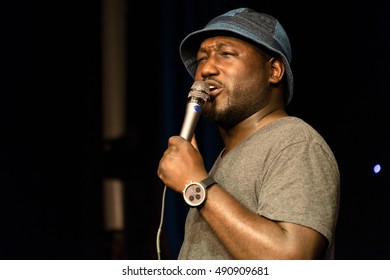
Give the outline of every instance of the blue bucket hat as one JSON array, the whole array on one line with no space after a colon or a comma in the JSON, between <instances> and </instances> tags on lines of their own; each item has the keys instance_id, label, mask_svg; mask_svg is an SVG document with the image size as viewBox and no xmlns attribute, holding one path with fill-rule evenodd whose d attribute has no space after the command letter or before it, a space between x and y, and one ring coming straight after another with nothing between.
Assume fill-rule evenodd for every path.
<instances>
[{"instance_id":1,"label":"blue bucket hat","mask_svg":"<svg viewBox=\"0 0 390 280\"><path fill-rule=\"evenodd\" d=\"M182 41L179 48L181 58L188 72L194 78L197 66L197 61L196 57L199 46L202 41L208 37L215 36L222 31L232 35L237 35L262 46L274 53L278 54L284 63L286 72L288 89L286 99L286 105L291 101L293 94L293 76L290 64L292 59L291 47L289 39L286 32L277 19L267 14L257 12L249 8L238 8L216 17L207 23L203 29L195 31L186 36Z\"/></svg>"}]
</instances>

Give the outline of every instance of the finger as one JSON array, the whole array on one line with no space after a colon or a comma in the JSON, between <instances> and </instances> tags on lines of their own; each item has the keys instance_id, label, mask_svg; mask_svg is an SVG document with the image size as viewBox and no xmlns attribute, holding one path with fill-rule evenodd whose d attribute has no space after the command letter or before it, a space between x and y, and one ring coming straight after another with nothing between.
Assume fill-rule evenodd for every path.
<instances>
[{"instance_id":1,"label":"finger","mask_svg":"<svg viewBox=\"0 0 390 280\"><path fill-rule=\"evenodd\" d=\"M194 148L199 151L198 146L195 135L194 134L191 140L191 144L195 147Z\"/></svg>"},{"instance_id":2,"label":"finger","mask_svg":"<svg viewBox=\"0 0 390 280\"><path fill-rule=\"evenodd\" d=\"M186 140L179 136L171 136L168 140L168 147L175 145L177 145L183 141L184 141Z\"/></svg>"}]
</instances>

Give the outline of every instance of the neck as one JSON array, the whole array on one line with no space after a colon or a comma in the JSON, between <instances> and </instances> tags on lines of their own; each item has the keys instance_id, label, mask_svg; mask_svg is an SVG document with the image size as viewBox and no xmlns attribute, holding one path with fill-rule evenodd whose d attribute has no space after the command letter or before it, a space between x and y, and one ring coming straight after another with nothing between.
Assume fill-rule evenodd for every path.
<instances>
[{"instance_id":1,"label":"neck","mask_svg":"<svg viewBox=\"0 0 390 280\"><path fill-rule=\"evenodd\" d=\"M267 111L261 110L239 123L233 127L226 129L220 127L220 133L224 143L225 149L224 154L225 154L234 148L238 144L250 135L275 120L281 118L288 116L288 115L284 109L274 109L276 110Z\"/></svg>"}]
</instances>

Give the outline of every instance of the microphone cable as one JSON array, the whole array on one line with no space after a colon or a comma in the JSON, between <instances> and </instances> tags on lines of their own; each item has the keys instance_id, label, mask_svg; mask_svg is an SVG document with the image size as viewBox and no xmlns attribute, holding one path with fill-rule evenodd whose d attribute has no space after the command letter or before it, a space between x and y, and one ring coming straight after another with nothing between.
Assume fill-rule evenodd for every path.
<instances>
[{"instance_id":1,"label":"microphone cable","mask_svg":"<svg viewBox=\"0 0 390 280\"><path fill-rule=\"evenodd\" d=\"M160 223L158 229L156 238L156 242L157 256L158 260L161 260L161 255L160 238L161 234L163 225L164 217L165 199L167 187L165 184L163 191L162 198L161 212Z\"/></svg>"}]
</instances>

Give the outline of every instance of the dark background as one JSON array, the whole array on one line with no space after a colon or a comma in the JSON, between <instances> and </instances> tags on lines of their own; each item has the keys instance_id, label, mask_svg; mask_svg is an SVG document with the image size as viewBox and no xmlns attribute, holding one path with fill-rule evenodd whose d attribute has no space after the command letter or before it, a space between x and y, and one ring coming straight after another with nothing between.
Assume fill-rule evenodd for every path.
<instances>
[{"instance_id":1,"label":"dark background","mask_svg":"<svg viewBox=\"0 0 390 280\"><path fill-rule=\"evenodd\" d=\"M178 48L180 42L189 32L202 27L213 17L234 8L245 6L276 15L289 34L293 52L292 66L295 79L295 94L288 112L304 119L318 130L328 142L338 159L341 173L341 207L336 239L336 259L390 259L390 251L388 215L389 211L389 138L388 111L390 47L390 5L385 1L344 1L342 7L340 1L315 1L311 4L288 1L241 1L171 0L154 3L133 1L127 2L127 71L126 134L108 144L113 148L108 152L102 148L106 143L102 139L101 1L55 1L39 5L28 1L5 1L0 10L1 61L0 144L0 259L156 259L156 234L160 219L163 185L156 175L158 162L167 144L168 137L180 131L186 97L192 81L180 60ZM125 181L125 229L121 232L111 233L103 227L102 180L111 175ZM187 209L179 195L168 190L161 243L163 259L175 259L181 242L184 219ZM201 119L197 127L198 141L206 161L209 167L221 148L217 129ZM371 169L377 163L382 164L382 171L375 175ZM114 249L119 245L119 253Z\"/></svg>"}]
</instances>

